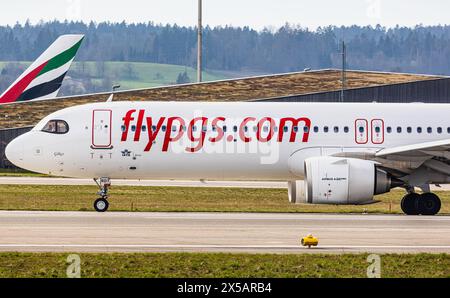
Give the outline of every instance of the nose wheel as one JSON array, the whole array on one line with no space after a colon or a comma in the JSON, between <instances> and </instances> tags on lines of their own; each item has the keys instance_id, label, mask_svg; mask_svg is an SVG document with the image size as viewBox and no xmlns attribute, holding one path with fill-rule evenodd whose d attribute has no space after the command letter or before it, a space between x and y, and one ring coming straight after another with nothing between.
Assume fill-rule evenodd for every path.
<instances>
[{"instance_id":1,"label":"nose wheel","mask_svg":"<svg viewBox=\"0 0 450 298\"><path fill-rule=\"evenodd\" d=\"M102 198L98 198L94 203L94 207L97 212L101 212L102 213L107 211L109 207L109 203L106 199Z\"/></svg>"},{"instance_id":2,"label":"nose wheel","mask_svg":"<svg viewBox=\"0 0 450 298\"><path fill-rule=\"evenodd\" d=\"M102 178L98 179L94 179L95 182L98 186L100 190L97 194L101 196L94 203L94 209L98 212L106 212L109 208L109 204L108 200L109 196L108 194L108 190L111 185L111 182L109 178Z\"/></svg>"}]
</instances>

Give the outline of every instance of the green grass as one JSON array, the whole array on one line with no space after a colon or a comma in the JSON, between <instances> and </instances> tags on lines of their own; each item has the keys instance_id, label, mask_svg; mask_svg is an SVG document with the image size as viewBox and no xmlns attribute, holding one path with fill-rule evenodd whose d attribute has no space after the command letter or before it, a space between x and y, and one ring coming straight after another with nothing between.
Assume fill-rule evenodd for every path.
<instances>
[{"instance_id":1,"label":"green grass","mask_svg":"<svg viewBox=\"0 0 450 298\"><path fill-rule=\"evenodd\" d=\"M142 88L150 86L170 85L175 83L179 73L186 71L192 82L196 82L196 71L194 68L182 66L150 63L138 63L116 62L107 62L106 67L107 72L115 73L118 78L123 78L127 65L131 65L135 72L136 76L135 78L121 79L121 83L124 89L133 88ZM218 75L213 75L207 72L205 72L203 76L204 81L211 81L225 79L226 77ZM163 77L158 77L159 73ZM76 63L74 66L77 67Z\"/></svg>"},{"instance_id":2,"label":"green grass","mask_svg":"<svg viewBox=\"0 0 450 298\"><path fill-rule=\"evenodd\" d=\"M75 62L71 67L71 71L82 72L86 76L91 78L100 85L102 79L106 76L111 77L114 82L120 84L122 90L145 88L161 86L175 84L179 73L186 71L192 82L196 82L196 72L195 68L176 65L151 63L119 62L105 62L103 75L98 68L99 64L95 62ZM213 74L206 71L203 76L205 81L212 81L226 79L226 75L215 73ZM9 62L0 62L0 73L4 66ZM31 62L20 62L23 66L28 66ZM132 70L131 74L127 69L130 65Z\"/></svg>"},{"instance_id":3,"label":"green grass","mask_svg":"<svg viewBox=\"0 0 450 298\"><path fill-rule=\"evenodd\" d=\"M19 170L21 169L16 170L0 169L0 177L52 177L48 175L31 172L24 170Z\"/></svg>"},{"instance_id":4,"label":"green grass","mask_svg":"<svg viewBox=\"0 0 450 298\"><path fill-rule=\"evenodd\" d=\"M365 278L368 265L366 254L356 255L281 255L269 254L265 255L249 254L169 253L159 254L80 254L81 262L81 276L87 278L153 278L157 277L176 278L211 278L320 278ZM66 278L67 258L69 254L29 253L0 253L0 278ZM450 278L450 255L446 254L438 255L427 254L407 255L391 255L381 255L381 276L385 278Z\"/></svg>"},{"instance_id":5,"label":"green grass","mask_svg":"<svg viewBox=\"0 0 450 298\"><path fill-rule=\"evenodd\" d=\"M402 214L400 207L400 200L404 194L399 190L376 198L382 203L364 206L307 205L309 204L293 205L288 202L287 195L287 190L281 189L205 188L171 187L141 187L120 186L111 188L110 211L182 212L272 212L295 213L375 213ZM98 190L96 186L52 186L0 185L0 210L35 210L58 211L89 211L93 209L92 205ZM441 214L450 214L450 192L439 192L443 203Z\"/></svg>"}]
</instances>

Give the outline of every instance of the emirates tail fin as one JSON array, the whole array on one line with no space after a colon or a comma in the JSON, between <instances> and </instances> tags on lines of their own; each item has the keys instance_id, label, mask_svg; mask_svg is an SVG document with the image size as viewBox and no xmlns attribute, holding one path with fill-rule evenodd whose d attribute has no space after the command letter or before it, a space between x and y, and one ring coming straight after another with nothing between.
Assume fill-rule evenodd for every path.
<instances>
[{"instance_id":1,"label":"emirates tail fin","mask_svg":"<svg viewBox=\"0 0 450 298\"><path fill-rule=\"evenodd\" d=\"M38 100L55 98L60 90L63 80L67 73L84 38L84 35L62 35L17 79L0 97L0 104L22 101Z\"/></svg>"}]
</instances>

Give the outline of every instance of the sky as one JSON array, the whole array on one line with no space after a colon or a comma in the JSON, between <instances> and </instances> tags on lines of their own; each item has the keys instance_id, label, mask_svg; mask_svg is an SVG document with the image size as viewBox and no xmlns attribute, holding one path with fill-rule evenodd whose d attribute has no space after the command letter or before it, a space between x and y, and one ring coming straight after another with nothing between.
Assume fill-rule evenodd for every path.
<instances>
[{"instance_id":1,"label":"sky","mask_svg":"<svg viewBox=\"0 0 450 298\"><path fill-rule=\"evenodd\" d=\"M204 23L213 26L221 25L248 26L260 30L266 27L271 28L278 28L287 22L312 29L322 26L333 25L373 25L380 24L387 27L393 27L398 25L411 27L420 24L427 25L450 24L450 1L446 0L289 0L203 0L204 12ZM152 21L156 23L166 23L190 26L195 26L197 18L197 0L43 0L2 0L0 15L0 25L13 25L17 22L24 23L28 18L33 24L43 20L76 20L102 22L102 21L135 23Z\"/></svg>"}]
</instances>

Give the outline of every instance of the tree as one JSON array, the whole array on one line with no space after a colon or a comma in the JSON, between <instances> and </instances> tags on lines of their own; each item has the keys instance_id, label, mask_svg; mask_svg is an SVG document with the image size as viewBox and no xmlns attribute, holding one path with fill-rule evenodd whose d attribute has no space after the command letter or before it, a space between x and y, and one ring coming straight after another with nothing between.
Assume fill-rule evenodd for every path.
<instances>
[{"instance_id":1,"label":"tree","mask_svg":"<svg viewBox=\"0 0 450 298\"><path fill-rule=\"evenodd\" d=\"M419 26L414 28L402 27L387 28L380 26L362 26L321 27L314 31L292 24L287 24L279 29L269 28L258 31L245 27L218 26L213 28L208 26L204 27L204 64L206 68L222 71L233 76L244 76L249 74L274 73L300 71L306 68L317 69L342 67L339 46L341 39L345 36L348 52L348 63L350 68L385 71L398 69L407 72L450 75L450 26ZM73 75L78 80L84 78L83 85L89 77L97 81L111 74L112 67L101 61L151 62L196 67L196 31L194 27L185 27L177 25L156 25L150 22L141 24L64 22L52 21L33 25L28 22L23 25L19 23L13 26L0 26L0 61L33 61L60 35L70 33L84 33L86 37L76 57L76 61L100 61L95 64L97 73L90 72L89 64L81 64ZM136 72L129 64L118 69L118 80L135 80L137 76ZM185 73L178 76L178 81L184 83L191 81ZM171 75L161 72L161 78Z\"/></svg>"},{"instance_id":2,"label":"tree","mask_svg":"<svg viewBox=\"0 0 450 298\"><path fill-rule=\"evenodd\" d=\"M178 75L176 83L179 84L184 84L191 83L191 80L188 75L186 71L184 72L178 74L180 75Z\"/></svg>"}]
</instances>

